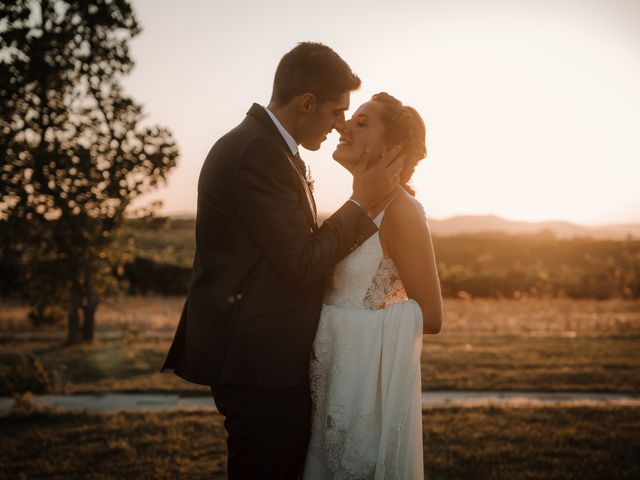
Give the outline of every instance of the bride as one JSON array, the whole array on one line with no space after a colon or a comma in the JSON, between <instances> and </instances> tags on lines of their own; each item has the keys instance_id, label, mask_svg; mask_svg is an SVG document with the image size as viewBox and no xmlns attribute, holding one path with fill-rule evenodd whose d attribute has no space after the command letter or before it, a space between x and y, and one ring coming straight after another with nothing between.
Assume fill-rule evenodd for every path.
<instances>
[{"instance_id":1,"label":"bride","mask_svg":"<svg viewBox=\"0 0 640 480\"><path fill-rule=\"evenodd\" d=\"M442 300L431 239L424 212L408 183L418 162L426 156L424 123L417 112L386 93L379 93L360 107L345 125L333 158L353 173L362 158L379 158L398 144L406 159L400 175L400 185L392 197L368 212L380 229L337 265L325 293L324 304L315 340L310 372L313 406L311 439L304 470L304 479L423 479L420 354L422 347L422 335L439 333L442 321Z\"/></svg>"}]
</instances>

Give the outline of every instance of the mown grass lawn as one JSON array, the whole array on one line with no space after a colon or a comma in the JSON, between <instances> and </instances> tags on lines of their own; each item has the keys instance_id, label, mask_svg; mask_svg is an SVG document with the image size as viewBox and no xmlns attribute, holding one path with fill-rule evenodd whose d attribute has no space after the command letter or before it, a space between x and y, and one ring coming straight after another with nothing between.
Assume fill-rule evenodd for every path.
<instances>
[{"instance_id":1,"label":"mown grass lawn","mask_svg":"<svg viewBox=\"0 0 640 480\"><path fill-rule=\"evenodd\" d=\"M488 336L458 335L454 336L425 337L421 359L423 388L430 390L446 389L459 390L591 391L636 392L640 391L640 336L558 337L535 337L508 335Z\"/></svg>"},{"instance_id":2,"label":"mown grass lawn","mask_svg":"<svg viewBox=\"0 0 640 480\"><path fill-rule=\"evenodd\" d=\"M640 455L640 410L626 407L588 408L440 408L425 410L423 415L425 472L428 479L599 479L640 479L640 465L636 460ZM221 416L200 410L166 413L73 414L44 412L0 419L0 478L95 479L125 478L152 479L186 478L195 479L225 479L225 436Z\"/></svg>"},{"instance_id":3,"label":"mown grass lawn","mask_svg":"<svg viewBox=\"0 0 640 480\"><path fill-rule=\"evenodd\" d=\"M446 299L444 330L437 336L425 336L422 358L423 389L586 391L639 392L640 381L640 302L619 300L525 299L518 300L475 299L471 300ZM33 336L44 332L33 329L26 319L27 307L8 304L0 305L0 393L8 395L12 391L6 380L8 375L30 376L27 356L42 365L46 378L36 381L33 391L68 392L171 391L187 394L209 394L208 389L190 384L170 374L159 374L184 300L178 297L124 297L107 301L99 308L97 321L99 337L92 345L63 346L64 331L58 328L59 339L39 339ZM105 335L120 337L109 339Z\"/></svg>"},{"instance_id":4,"label":"mown grass lawn","mask_svg":"<svg viewBox=\"0 0 640 480\"><path fill-rule=\"evenodd\" d=\"M550 337L444 335L425 337L422 358L422 385L425 390L498 390L638 392L640 388L640 336L608 337ZM171 334L160 337L130 337L108 340L97 340L92 345L65 346L58 340L34 340L0 344L0 394L11 394L10 378L17 377L35 393L48 392L178 392L184 394L209 394L208 388L188 383L170 373L158 373L171 341ZM43 366L44 374L27 365L29 357Z\"/></svg>"}]
</instances>

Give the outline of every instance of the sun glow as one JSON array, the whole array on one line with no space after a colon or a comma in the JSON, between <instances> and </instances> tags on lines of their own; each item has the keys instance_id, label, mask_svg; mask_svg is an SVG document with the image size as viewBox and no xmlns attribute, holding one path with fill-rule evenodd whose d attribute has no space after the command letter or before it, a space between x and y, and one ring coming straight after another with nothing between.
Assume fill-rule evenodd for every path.
<instances>
[{"instance_id":1,"label":"sun glow","mask_svg":"<svg viewBox=\"0 0 640 480\"><path fill-rule=\"evenodd\" d=\"M273 72L280 56L299 40L321 40L342 55L363 80L362 88L352 96L350 114L373 94L385 90L420 111L427 126L428 157L417 168L413 182L429 215L438 218L461 214L494 214L518 220L561 219L590 224L640 221L640 164L639 121L640 101L640 35L627 19L640 16L640 5L569 2L559 5L536 2L465 4L422 2L400 8L393 3L371 10L356 2L345 8L332 4L322 11L314 11L314 21L272 29L268 20L287 8L284 2L247 19L242 7L227 7L223 23L214 5L182 12L187 30L173 23L170 3L139 1L134 3L146 32L131 46L138 65L127 82L128 91L145 103L154 120L174 128L183 156L167 187L144 200L164 199L166 212L194 211L197 177L201 163L214 140L239 122L252 102L268 103ZM330 159L338 138L334 132L318 152L302 152L316 180L316 198L320 211L333 211L350 195L351 177ZM246 42L228 42L237 35L229 26L240 20L250 34ZM203 19L217 18L216 29ZM268 34L269 42L257 41Z\"/></svg>"}]
</instances>

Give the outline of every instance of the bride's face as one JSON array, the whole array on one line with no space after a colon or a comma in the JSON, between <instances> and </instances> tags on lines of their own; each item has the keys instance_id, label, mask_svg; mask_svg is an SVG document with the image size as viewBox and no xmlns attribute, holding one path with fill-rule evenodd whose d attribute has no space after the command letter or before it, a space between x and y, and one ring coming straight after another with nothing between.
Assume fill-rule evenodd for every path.
<instances>
[{"instance_id":1,"label":"bride's face","mask_svg":"<svg viewBox=\"0 0 640 480\"><path fill-rule=\"evenodd\" d=\"M387 146L384 141L384 127L381 116L381 110L383 106L380 102L370 101L360 106L350 119L346 121L343 128L339 130L340 136L340 141L332 156L335 160L353 173L358 163L363 157L366 148L369 152L367 158L374 159L379 157L383 152L387 150Z\"/></svg>"}]
</instances>

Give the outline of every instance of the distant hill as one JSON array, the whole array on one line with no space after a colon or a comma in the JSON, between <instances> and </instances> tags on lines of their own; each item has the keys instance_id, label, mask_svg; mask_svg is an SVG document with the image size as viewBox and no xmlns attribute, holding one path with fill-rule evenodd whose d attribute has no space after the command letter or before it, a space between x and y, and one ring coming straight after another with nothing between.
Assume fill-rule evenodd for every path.
<instances>
[{"instance_id":1,"label":"distant hill","mask_svg":"<svg viewBox=\"0 0 640 480\"><path fill-rule=\"evenodd\" d=\"M456 216L444 219L429 219L430 229L433 235L442 236L450 236L464 234L489 233L503 233L517 235L537 234L546 231L553 233L558 238L590 237L596 239L612 239L617 240L626 239L629 235L636 239L640 239L640 223L634 224L620 224L606 225L594 227L575 224L564 221L552 221L534 222L514 221L493 215L467 215L463 216ZM182 223L186 226L195 219L194 214L186 214L171 215L172 220ZM326 219L328 215L320 213L320 221Z\"/></svg>"},{"instance_id":2,"label":"distant hill","mask_svg":"<svg viewBox=\"0 0 640 480\"><path fill-rule=\"evenodd\" d=\"M448 236L461 234L484 233L495 232L511 234L534 234L546 231L552 232L556 237L561 238L590 237L596 239L624 239L630 235L636 239L640 238L640 224L605 225L595 227L579 225L564 221L527 222L509 220L493 215L485 215L483 216L457 216L440 220L430 219L429 223L432 234L440 236Z\"/></svg>"}]
</instances>

